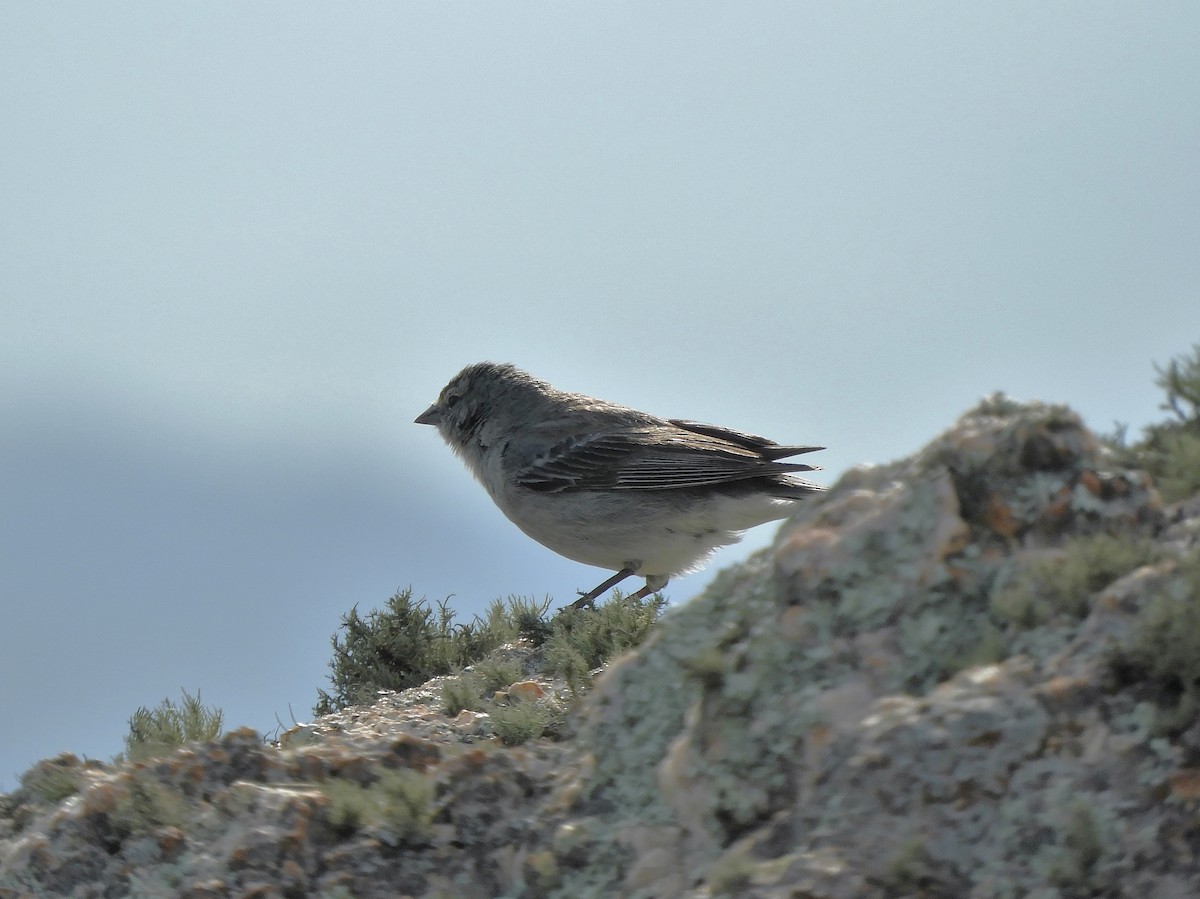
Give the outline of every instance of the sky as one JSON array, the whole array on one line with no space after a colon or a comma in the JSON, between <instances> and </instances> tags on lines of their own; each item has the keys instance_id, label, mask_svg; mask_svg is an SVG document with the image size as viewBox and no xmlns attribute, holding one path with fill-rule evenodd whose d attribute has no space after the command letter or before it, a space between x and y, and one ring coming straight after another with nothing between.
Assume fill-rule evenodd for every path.
<instances>
[{"instance_id":1,"label":"sky","mask_svg":"<svg viewBox=\"0 0 1200 899\"><path fill-rule=\"evenodd\" d=\"M506 521L433 429L412 422L463 365L485 359L512 362L555 384L667 416L717 422L789 443L821 443L819 480L916 451L988 392L1070 404L1098 431L1161 419L1153 368L1200 342L1200 4L1180 3L718 3L386 4L240 3L7 4L0 36L0 645L0 789L13 789L25 767L65 750L105 760L120 750L130 714L186 689L260 732L310 718L342 613L376 608L401 587L470 615L508 594L567 601L607 576L542 549ZM717 570L770 543L771 525L666 589L673 603L687 602Z\"/></svg>"}]
</instances>

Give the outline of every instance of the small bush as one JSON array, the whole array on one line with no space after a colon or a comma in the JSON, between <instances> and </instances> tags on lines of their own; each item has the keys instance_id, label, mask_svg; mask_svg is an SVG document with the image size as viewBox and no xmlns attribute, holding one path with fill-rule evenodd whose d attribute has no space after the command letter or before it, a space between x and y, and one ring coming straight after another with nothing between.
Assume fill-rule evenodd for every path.
<instances>
[{"instance_id":1,"label":"small bush","mask_svg":"<svg viewBox=\"0 0 1200 899\"><path fill-rule=\"evenodd\" d=\"M1176 729L1171 725L1190 723L1193 716L1189 714L1200 704L1200 551L1194 551L1183 559L1172 577L1143 607L1129 640L1114 650L1109 660L1121 683L1146 683L1159 692L1164 705L1173 706L1162 720L1168 729Z\"/></svg>"},{"instance_id":2,"label":"small bush","mask_svg":"<svg viewBox=\"0 0 1200 899\"><path fill-rule=\"evenodd\" d=\"M41 760L19 776L21 795L35 802L54 804L78 792L80 784L80 763L77 757L69 753L50 759Z\"/></svg>"},{"instance_id":3,"label":"small bush","mask_svg":"<svg viewBox=\"0 0 1200 899\"><path fill-rule=\"evenodd\" d=\"M1067 540L1060 555L1036 562L1014 580L995 591L990 600L991 613L999 621L1023 628L1031 628L1046 624L1062 616L1073 619L1083 618L1087 614L1089 597L1131 571L1157 560L1159 555L1152 541L1142 538L1121 538L1100 534Z\"/></svg>"},{"instance_id":4,"label":"small bush","mask_svg":"<svg viewBox=\"0 0 1200 899\"><path fill-rule=\"evenodd\" d=\"M1050 863L1047 873L1050 882L1062 888L1088 887L1097 865L1103 856L1105 842L1092 805L1080 797L1062 812L1064 819L1060 824L1059 841L1059 853Z\"/></svg>"},{"instance_id":5,"label":"small bush","mask_svg":"<svg viewBox=\"0 0 1200 899\"><path fill-rule=\"evenodd\" d=\"M425 682L433 677L450 673L455 666L455 654L451 645L454 635L451 623L453 614L445 602L440 604L437 612L423 599L414 602L411 590L404 590L389 598L383 610L372 610L363 618L354 606L342 619L343 638L335 633L332 638L334 656L330 663L333 694L321 691L316 712L321 714L352 704L369 702L379 690L402 690Z\"/></svg>"},{"instance_id":6,"label":"small bush","mask_svg":"<svg viewBox=\"0 0 1200 899\"><path fill-rule=\"evenodd\" d=\"M1200 491L1200 435L1182 431L1164 435L1160 439L1162 453L1158 468L1156 482L1161 495L1166 502L1175 502L1191 497Z\"/></svg>"},{"instance_id":7,"label":"small bush","mask_svg":"<svg viewBox=\"0 0 1200 899\"><path fill-rule=\"evenodd\" d=\"M1158 374L1156 384L1166 392L1166 399L1160 408L1173 414L1179 422L1186 424L1200 424L1200 343L1193 345L1191 355L1175 357L1164 367L1155 366Z\"/></svg>"},{"instance_id":8,"label":"small bush","mask_svg":"<svg viewBox=\"0 0 1200 899\"><path fill-rule=\"evenodd\" d=\"M545 618L550 601L535 602L517 597L494 601L483 616L477 616L468 624L457 624L447 602L439 603L436 610L423 599L415 602L409 589L390 597L385 608L360 616L355 607L342 618L342 633L332 635L334 656L330 663L332 691L320 690L314 714L323 715L346 706L371 702L379 690L404 690L473 665L477 684L482 691L501 689L524 676L515 665L486 661L487 655L504 644L522 637L544 647L548 673L562 673L575 691L588 684L590 670L643 641L667 602L660 596L639 600L619 596L592 610L567 607L550 619ZM455 701L461 697L461 684L449 687Z\"/></svg>"},{"instance_id":9,"label":"small bush","mask_svg":"<svg viewBox=\"0 0 1200 899\"><path fill-rule=\"evenodd\" d=\"M963 414L962 418L989 417L1005 417L1014 414L1024 408L1022 403L1011 398L1002 391L998 391L983 397L976 405Z\"/></svg>"},{"instance_id":10,"label":"small bush","mask_svg":"<svg viewBox=\"0 0 1200 899\"><path fill-rule=\"evenodd\" d=\"M198 690L194 696L183 690L181 703L177 706L167 697L154 709L140 707L129 720L129 733L125 736L126 755L130 760L140 761L168 754L186 742L212 740L221 734L223 714L220 709L207 707L202 704Z\"/></svg>"},{"instance_id":11,"label":"small bush","mask_svg":"<svg viewBox=\"0 0 1200 899\"><path fill-rule=\"evenodd\" d=\"M520 600L514 597L509 600L508 614L520 637L528 640L535 646L542 646L552 633L553 628L546 615L551 601L547 599L541 603Z\"/></svg>"},{"instance_id":12,"label":"small bush","mask_svg":"<svg viewBox=\"0 0 1200 899\"><path fill-rule=\"evenodd\" d=\"M1155 366L1157 377L1155 382L1164 392L1165 398L1160 408L1172 415L1168 420L1148 426L1138 442L1129 445L1125 439L1125 428L1121 426L1105 440L1120 465L1145 470L1153 477L1164 501L1171 503L1191 497L1200 491L1200 344L1195 344L1190 354L1176 357L1165 366Z\"/></svg>"},{"instance_id":13,"label":"small bush","mask_svg":"<svg viewBox=\"0 0 1200 899\"><path fill-rule=\"evenodd\" d=\"M521 665L514 659L507 660L488 658L476 664L473 669L473 676L484 696L488 696L495 692L506 688L524 677L524 671Z\"/></svg>"},{"instance_id":14,"label":"small bush","mask_svg":"<svg viewBox=\"0 0 1200 899\"><path fill-rule=\"evenodd\" d=\"M544 615L550 600L539 603L517 597L492 602L484 616L477 616L469 623L455 623L453 611L445 600L433 608L423 599L413 601L410 588L391 596L383 610L373 610L362 617L354 606L342 619L341 633L332 636L334 655L330 663L332 692L320 690L314 712L320 715L354 704L366 704L381 690L398 691L421 685L434 677L446 675L480 661L497 648L522 636L523 630L537 630L530 622Z\"/></svg>"},{"instance_id":15,"label":"small bush","mask_svg":"<svg viewBox=\"0 0 1200 899\"><path fill-rule=\"evenodd\" d=\"M506 746L519 745L542 736L551 717L550 711L544 704L534 701L521 701L512 704L494 708L491 713L491 721L495 733Z\"/></svg>"},{"instance_id":16,"label":"small bush","mask_svg":"<svg viewBox=\"0 0 1200 899\"><path fill-rule=\"evenodd\" d=\"M442 685L442 708L447 715L454 716L465 709L478 710L482 704L482 691L476 678L469 673L445 680Z\"/></svg>"},{"instance_id":17,"label":"small bush","mask_svg":"<svg viewBox=\"0 0 1200 899\"><path fill-rule=\"evenodd\" d=\"M554 617L552 634L545 644L547 674L563 674L573 690L588 683L590 679L589 672L614 657L638 645L647 637L666 605L666 600L659 594L641 600L615 593L611 600L592 609L576 609L568 605Z\"/></svg>"}]
</instances>

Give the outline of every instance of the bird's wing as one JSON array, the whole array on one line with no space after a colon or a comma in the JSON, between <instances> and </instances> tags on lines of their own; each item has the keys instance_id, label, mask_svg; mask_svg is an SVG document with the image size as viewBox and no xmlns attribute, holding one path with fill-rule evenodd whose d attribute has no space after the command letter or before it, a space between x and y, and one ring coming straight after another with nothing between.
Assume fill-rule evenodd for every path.
<instances>
[{"instance_id":1,"label":"bird's wing","mask_svg":"<svg viewBox=\"0 0 1200 899\"><path fill-rule=\"evenodd\" d=\"M676 423L666 423L567 435L533 457L517 473L518 483L527 488L543 492L602 490L677 489L700 487L802 471L815 470L816 466L773 461L781 455L789 455L812 448L787 448L753 436L730 431L738 440L722 438L723 429L707 426L688 428ZM786 448L793 452L776 453Z\"/></svg>"},{"instance_id":2,"label":"bird's wing","mask_svg":"<svg viewBox=\"0 0 1200 899\"><path fill-rule=\"evenodd\" d=\"M670 423L678 428L701 435L715 438L753 451L767 459L773 460L823 450L824 446L808 446L782 445L763 437L724 427L682 419L670 419ZM820 470L815 466L806 470Z\"/></svg>"}]
</instances>

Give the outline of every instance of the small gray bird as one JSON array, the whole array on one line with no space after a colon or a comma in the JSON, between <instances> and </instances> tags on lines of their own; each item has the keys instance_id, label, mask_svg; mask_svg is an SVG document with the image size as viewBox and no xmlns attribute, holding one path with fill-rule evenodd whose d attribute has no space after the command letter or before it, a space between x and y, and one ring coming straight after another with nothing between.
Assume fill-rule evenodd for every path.
<instances>
[{"instance_id":1,"label":"small gray bird","mask_svg":"<svg viewBox=\"0 0 1200 899\"><path fill-rule=\"evenodd\" d=\"M509 364L482 362L467 366L444 387L436 401L414 421L434 426L483 485L501 511L528 536L569 559L617 572L573 604L583 607L629 576L645 577L645 586L635 594L638 599L662 589L672 576L697 570L717 547L738 542L746 529L788 516L803 498L824 488L793 474L819 467L777 460L822 449L815 446L785 446L744 432L680 419L665 419L582 394L561 391Z\"/></svg>"}]
</instances>

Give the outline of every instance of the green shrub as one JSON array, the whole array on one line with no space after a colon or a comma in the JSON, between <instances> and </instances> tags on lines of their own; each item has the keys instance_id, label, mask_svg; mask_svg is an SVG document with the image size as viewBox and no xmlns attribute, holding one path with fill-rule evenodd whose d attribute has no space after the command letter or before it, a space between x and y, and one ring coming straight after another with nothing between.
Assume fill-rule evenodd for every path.
<instances>
[{"instance_id":1,"label":"green shrub","mask_svg":"<svg viewBox=\"0 0 1200 899\"><path fill-rule=\"evenodd\" d=\"M411 590L404 590L389 598L383 610L372 610L363 618L354 606L342 619L342 637L335 633L332 638L334 656L330 663L333 694L321 690L317 713L322 714L352 704L369 702L379 690L401 690L421 684L433 677L450 673L455 666L454 630L451 624L453 613L445 602L440 603L437 612L424 600L413 601Z\"/></svg>"},{"instance_id":2,"label":"green shrub","mask_svg":"<svg viewBox=\"0 0 1200 899\"><path fill-rule=\"evenodd\" d=\"M1126 443L1124 426L1118 426L1116 433L1104 438L1121 466L1145 470L1153 477L1164 501L1171 503L1188 498L1200 491L1200 344L1195 344L1190 354L1176 357L1163 367L1155 366L1157 377L1155 383L1164 391L1165 399L1159 407L1171 415L1168 420L1148 426L1144 431L1142 439L1133 444Z\"/></svg>"},{"instance_id":3,"label":"green shrub","mask_svg":"<svg viewBox=\"0 0 1200 899\"><path fill-rule=\"evenodd\" d=\"M524 671L520 663L514 659L501 659L489 658L481 661L473 667L473 676L484 696L489 696L498 690L502 690L524 678Z\"/></svg>"},{"instance_id":4,"label":"green shrub","mask_svg":"<svg viewBox=\"0 0 1200 899\"><path fill-rule=\"evenodd\" d=\"M666 601L659 593L641 600L615 592L612 599L593 608L579 609L567 605L552 620L553 630L545 645L545 671L550 674L561 674L574 691L590 683L590 672L612 658L638 645L647 637L666 605Z\"/></svg>"},{"instance_id":5,"label":"green shrub","mask_svg":"<svg viewBox=\"0 0 1200 899\"><path fill-rule=\"evenodd\" d=\"M465 709L477 710L481 707L483 697L481 688L476 678L470 674L464 674L459 676L447 679L442 685L442 708L447 715L454 716Z\"/></svg>"},{"instance_id":6,"label":"green shrub","mask_svg":"<svg viewBox=\"0 0 1200 899\"><path fill-rule=\"evenodd\" d=\"M1191 713L1200 705L1200 551L1193 551L1181 561L1175 572L1142 608L1130 638L1111 653L1110 663L1122 684L1144 683L1157 691L1167 710L1160 722L1168 730L1176 729L1175 725L1190 724L1194 717Z\"/></svg>"},{"instance_id":7,"label":"green shrub","mask_svg":"<svg viewBox=\"0 0 1200 899\"><path fill-rule=\"evenodd\" d=\"M444 600L433 609L425 599L413 601L410 588L391 596L383 610L372 610L362 617L354 606L342 619L341 632L331 637L334 653L330 663L332 691L320 690L314 713L321 715L349 705L369 703L380 690L402 691L479 662L495 649L522 636L526 630L537 631L532 622L544 615L550 600L539 603L517 597L494 601L482 617L477 616L469 623L455 623L453 611Z\"/></svg>"},{"instance_id":8,"label":"green shrub","mask_svg":"<svg viewBox=\"0 0 1200 899\"><path fill-rule=\"evenodd\" d=\"M1200 343L1193 345L1191 355L1173 358L1165 367L1155 367L1158 374L1156 384L1166 392L1166 401L1159 407L1172 413L1178 421L1187 424L1200 424Z\"/></svg>"},{"instance_id":9,"label":"green shrub","mask_svg":"<svg viewBox=\"0 0 1200 899\"><path fill-rule=\"evenodd\" d=\"M1083 798L1078 798L1066 808L1060 811L1063 818L1059 825L1058 851L1047 853L1052 859L1048 866L1047 877L1050 882L1062 888L1085 888L1090 885L1097 863L1103 858L1105 841L1092 804Z\"/></svg>"},{"instance_id":10,"label":"green shrub","mask_svg":"<svg viewBox=\"0 0 1200 899\"><path fill-rule=\"evenodd\" d=\"M78 792L80 784L80 762L74 755L67 753L54 758L39 761L19 776L20 790L21 796L35 802L54 804Z\"/></svg>"},{"instance_id":11,"label":"green shrub","mask_svg":"<svg viewBox=\"0 0 1200 899\"><path fill-rule=\"evenodd\" d=\"M336 832L344 837L368 827L384 828L401 840L413 840L428 836L433 816L434 785L430 778L415 770L382 770L377 781L366 787L352 781L335 779L321 783L320 788L330 801L324 816Z\"/></svg>"},{"instance_id":12,"label":"green shrub","mask_svg":"<svg viewBox=\"0 0 1200 899\"><path fill-rule=\"evenodd\" d=\"M1118 537L1099 534L1069 539L1058 556L1037 561L1013 580L996 590L990 598L991 612L998 621L1022 628L1033 628L1063 617L1077 620L1087 615L1089 597L1130 572L1160 558L1152 541L1144 538Z\"/></svg>"},{"instance_id":13,"label":"green shrub","mask_svg":"<svg viewBox=\"0 0 1200 899\"><path fill-rule=\"evenodd\" d=\"M360 616L355 606L342 619L341 633L332 636L331 691L320 690L314 713L321 715L349 705L370 703L379 690L404 690L473 665L478 688L487 693L509 685L524 675L515 663L485 661L489 653L507 643L522 637L539 646L544 641L549 674L561 671L575 690L589 682L588 672L643 640L667 603L660 595L639 601L619 596L592 610L567 607L550 619L545 618L550 601L535 602L517 597L492 602L485 614L465 624L454 623L454 613L444 601L434 609L423 599L415 602L409 589L390 597L385 608ZM448 688L452 696L442 695L448 707L465 696L462 683Z\"/></svg>"},{"instance_id":14,"label":"green shrub","mask_svg":"<svg viewBox=\"0 0 1200 899\"><path fill-rule=\"evenodd\" d=\"M755 861L743 850L732 848L710 866L707 873L707 883L712 895L716 897L735 897L745 895L752 882L752 878L756 870Z\"/></svg>"},{"instance_id":15,"label":"green shrub","mask_svg":"<svg viewBox=\"0 0 1200 899\"><path fill-rule=\"evenodd\" d=\"M492 709L490 716L494 732L506 746L519 745L547 734L548 729L552 730L555 722L555 711L546 703L534 700L515 702L509 705L501 705Z\"/></svg>"},{"instance_id":16,"label":"green shrub","mask_svg":"<svg viewBox=\"0 0 1200 899\"><path fill-rule=\"evenodd\" d=\"M221 734L223 714L220 709L207 707L202 704L199 691L193 696L183 689L181 703L177 706L167 697L154 709L140 707L129 720L129 732L125 737L126 755L130 760L139 761L161 756L169 753L186 742L212 740Z\"/></svg>"},{"instance_id":17,"label":"green shrub","mask_svg":"<svg viewBox=\"0 0 1200 899\"><path fill-rule=\"evenodd\" d=\"M547 614L551 600L548 598L541 603L536 603L513 597L509 599L507 614L519 636L529 641L535 646L542 646L550 635L553 629Z\"/></svg>"},{"instance_id":18,"label":"green shrub","mask_svg":"<svg viewBox=\"0 0 1200 899\"><path fill-rule=\"evenodd\" d=\"M1176 432L1163 435L1160 439L1162 453L1157 469L1156 483L1164 501L1171 503L1188 498L1200 491L1200 435L1181 430Z\"/></svg>"}]
</instances>

